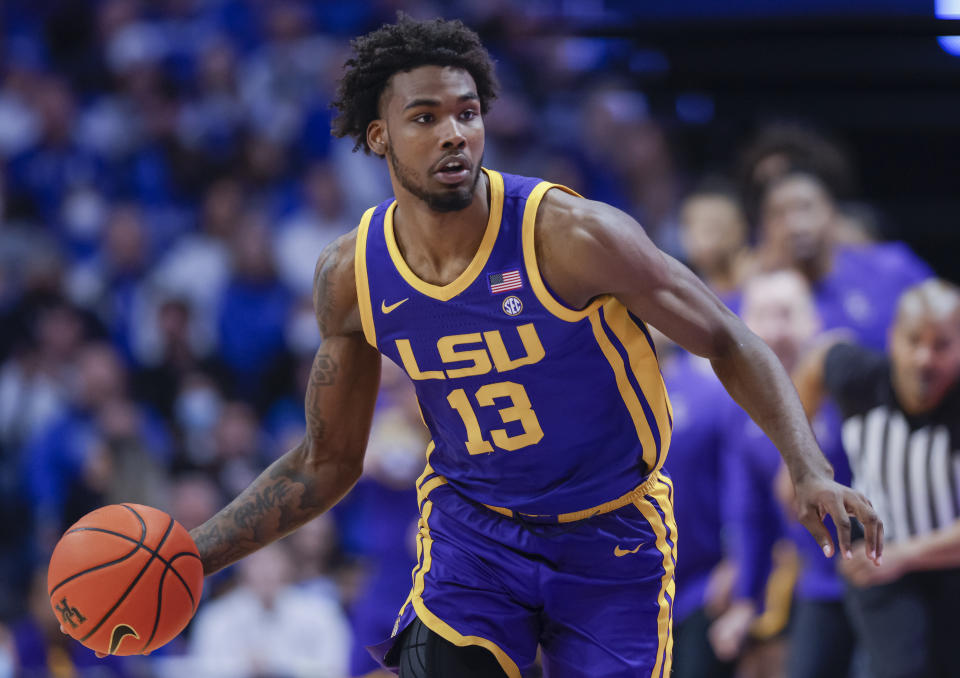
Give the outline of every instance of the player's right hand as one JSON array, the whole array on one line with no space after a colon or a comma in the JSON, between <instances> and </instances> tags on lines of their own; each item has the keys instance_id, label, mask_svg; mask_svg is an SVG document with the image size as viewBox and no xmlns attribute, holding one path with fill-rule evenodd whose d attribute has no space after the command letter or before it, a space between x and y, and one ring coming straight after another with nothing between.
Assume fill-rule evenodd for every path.
<instances>
[{"instance_id":1,"label":"player's right hand","mask_svg":"<svg viewBox=\"0 0 960 678\"><path fill-rule=\"evenodd\" d=\"M837 529L838 547L843 558L848 560L852 558L851 543L851 525L850 516L856 517L863 524L865 554L877 567L881 564L883 545L883 525L869 501L864 495L825 476L809 475L796 484L796 500L799 519L820 545L825 556L831 558L834 552L833 540L823 521L827 515L831 516Z\"/></svg>"}]
</instances>

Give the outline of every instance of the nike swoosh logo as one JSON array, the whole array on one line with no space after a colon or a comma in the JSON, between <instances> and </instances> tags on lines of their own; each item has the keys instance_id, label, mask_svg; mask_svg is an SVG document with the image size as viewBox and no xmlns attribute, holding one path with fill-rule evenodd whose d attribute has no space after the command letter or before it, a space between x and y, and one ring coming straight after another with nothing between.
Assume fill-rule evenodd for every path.
<instances>
[{"instance_id":1,"label":"nike swoosh logo","mask_svg":"<svg viewBox=\"0 0 960 678\"><path fill-rule=\"evenodd\" d=\"M139 636L135 630L131 626L124 624L117 624L114 628L111 634L111 638L109 646L109 650L108 654L113 655L117 650L123 638L132 635L135 639L139 639Z\"/></svg>"},{"instance_id":2,"label":"nike swoosh logo","mask_svg":"<svg viewBox=\"0 0 960 678\"><path fill-rule=\"evenodd\" d=\"M405 302L409 300L409 298L405 298L391 305L387 306L384 299L381 304L381 309L384 314L389 314L398 307Z\"/></svg>"},{"instance_id":3,"label":"nike swoosh logo","mask_svg":"<svg viewBox=\"0 0 960 678\"><path fill-rule=\"evenodd\" d=\"M634 554L638 552L643 545L642 543L631 550L622 549L618 544L614 550L614 555L617 557L621 557L630 554Z\"/></svg>"}]
</instances>

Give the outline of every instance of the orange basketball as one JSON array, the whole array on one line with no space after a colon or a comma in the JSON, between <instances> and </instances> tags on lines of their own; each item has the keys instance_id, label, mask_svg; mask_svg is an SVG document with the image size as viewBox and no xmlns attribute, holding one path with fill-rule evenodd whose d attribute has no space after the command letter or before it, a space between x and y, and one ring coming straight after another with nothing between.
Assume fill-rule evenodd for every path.
<instances>
[{"instance_id":1,"label":"orange basketball","mask_svg":"<svg viewBox=\"0 0 960 678\"><path fill-rule=\"evenodd\" d=\"M197 609L203 585L203 568L196 546L186 530L165 512L139 504L116 504L92 511L66 531L53 552L48 571L48 592L53 610L64 631L90 649L106 654L127 655L151 651L167 643L183 630Z\"/></svg>"}]
</instances>

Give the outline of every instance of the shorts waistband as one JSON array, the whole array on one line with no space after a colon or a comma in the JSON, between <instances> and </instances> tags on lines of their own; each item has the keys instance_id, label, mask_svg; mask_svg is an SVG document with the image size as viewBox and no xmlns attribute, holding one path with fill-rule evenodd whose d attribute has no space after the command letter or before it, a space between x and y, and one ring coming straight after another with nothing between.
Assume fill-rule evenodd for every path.
<instances>
[{"instance_id":1,"label":"shorts waistband","mask_svg":"<svg viewBox=\"0 0 960 678\"><path fill-rule=\"evenodd\" d=\"M538 523L568 523L582 520L616 510L630 504L649 493L653 487L661 477L660 470L656 469L638 486L629 492L617 498L594 507L573 512L557 514L527 514L510 509L486 504L481 504L486 508L504 516L510 518Z\"/></svg>"}]
</instances>

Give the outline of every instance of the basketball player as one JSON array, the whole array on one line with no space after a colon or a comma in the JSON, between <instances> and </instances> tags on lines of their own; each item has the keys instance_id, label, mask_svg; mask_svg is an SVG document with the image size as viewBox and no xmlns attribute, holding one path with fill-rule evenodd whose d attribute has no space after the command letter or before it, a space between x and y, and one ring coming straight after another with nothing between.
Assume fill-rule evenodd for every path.
<instances>
[{"instance_id":1,"label":"basketball player","mask_svg":"<svg viewBox=\"0 0 960 678\"><path fill-rule=\"evenodd\" d=\"M475 34L458 22L401 20L353 41L354 54L339 87L334 134L355 138L358 147L387 159L395 197L365 212L359 227L320 253L313 296L323 343L317 352L306 396L307 433L302 443L273 464L226 508L192 532L209 574L304 524L336 503L359 478L384 353L413 379L432 442L417 486L421 517L412 589L386 646L385 661L406 676L519 676L533 663L539 644L549 676L669 675L677 536L671 508L672 483L660 470L670 442L671 412L645 322L650 323L693 353L710 358L721 381L778 446L791 472L807 526L829 556L835 548L821 520L828 512L840 526L839 550L850 557L849 514L865 523L869 558L880 560L883 529L866 497L837 484L811 433L792 385L773 354L688 270L655 248L637 223L626 214L546 182L483 169L484 118L497 88L490 59Z\"/></svg>"}]
</instances>

